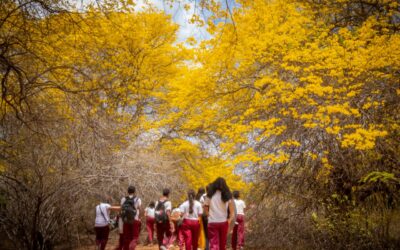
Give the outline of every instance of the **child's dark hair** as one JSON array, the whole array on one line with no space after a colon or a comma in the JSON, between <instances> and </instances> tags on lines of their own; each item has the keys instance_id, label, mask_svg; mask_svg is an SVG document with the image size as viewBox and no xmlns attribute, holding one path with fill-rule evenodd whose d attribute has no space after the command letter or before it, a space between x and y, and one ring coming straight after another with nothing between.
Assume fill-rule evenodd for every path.
<instances>
[{"instance_id":1,"label":"child's dark hair","mask_svg":"<svg viewBox=\"0 0 400 250\"><path fill-rule=\"evenodd\" d=\"M151 208L154 208L155 206L155 202L153 201L152 200L149 204L150 209Z\"/></svg>"},{"instance_id":2,"label":"child's dark hair","mask_svg":"<svg viewBox=\"0 0 400 250\"><path fill-rule=\"evenodd\" d=\"M164 188L162 194L164 195L162 196L169 197L170 191L170 189L168 188Z\"/></svg>"},{"instance_id":3,"label":"child's dark hair","mask_svg":"<svg viewBox=\"0 0 400 250\"><path fill-rule=\"evenodd\" d=\"M131 185L128 187L127 193L128 191L128 194L134 194L136 190L135 186Z\"/></svg>"},{"instance_id":4,"label":"child's dark hair","mask_svg":"<svg viewBox=\"0 0 400 250\"><path fill-rule=\"evenodd\" d=\"M205 195L205 188L201 187L198 189L198 191L195 198L199 201L200 199L203 195L204 193Z\"/></svg>"},{"instance_id":5,"label":"child's dark hair","mask_svg":"<svg viewBox=\"0 0 400 250\"><path fill-rule=\"evenodd\" d=\"M216 192L218 189L221 193L221 199L223 202L227 202L232 198L232 194L229 188L226 183L225 179L221 177L218 177L215 181L208 186L207 196L210 198L212 198L212 197Z\"/></svg>"},{"instance_id":6,"label":"child's dark hair","mask_svg":"<svg viewBox=\"0 0 400 250\"><path fill-rule=\"evenodd\" d=\"M240 195L240 192L236 190L232 192L232 194L235 199L239 199Z\"/></svg>"}]
</instances>

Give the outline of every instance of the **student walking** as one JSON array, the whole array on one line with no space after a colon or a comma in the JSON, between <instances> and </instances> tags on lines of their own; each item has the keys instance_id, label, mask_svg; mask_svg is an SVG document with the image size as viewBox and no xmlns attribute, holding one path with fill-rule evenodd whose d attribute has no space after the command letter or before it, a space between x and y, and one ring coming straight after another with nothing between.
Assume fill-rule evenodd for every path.
<instances>
[{"instance_id":1,"label":"student walking","mask_svg":"<svg viewBox=\"0 0 400 250\"><path fill-rule=\"evenodd\" d=\"M96 206L95 230L96 236L96 249L103 250L105 250L108 240L110 228L109 227L110 215L110 211L113 210L118 210L121 208L117 206L112 206L108 203L106 203L100 202L100 204Z\"/></svg>"},{"instance_id":2,"label":"student walking","mask_svg":"<svg viewBox=\"0 0 400 250\"><path fill-rule=\"evenodd\" d=\"M184 248L184 240L182 231L181 227L182 221L181 212L179 208L180 207L177 207L172 210L170 218L173 223L173 228L171 228L172 235L171 236L169 243L170 246L174 244L174 243L176 239L179 249L179 250L183 250Z\"/></svg>"},{"instance_id":3,"label":"student walking","mask_svg":"<svg viewBox=\"0 0 400 250\"><path fill-rule=\"evenodd\" d=\"M200 222L200 231L198 243L198 247L202 249L209 250L208 244L207 229L207 215L204 213L203 212ZM206 189L205 189L202 187L200 187L196 195L196 200L200 202L202 206L202 207L204 211L204 202L207 194L206 193Z\"/></svg>"},{"instance_id":4,"label":"student walking","mask_svg":"<svg viewBox=\"0 0 400 250\"><path fill-rule=\"evenodd\" d=\"M156 228L157 238L158 244L160 249L167 249L167 244L168 246L171 236L171 222L170 218L172 207L172 205L169 199L170 190L167 188L163 189L163 190L161 198L156 202L155 207L155 212Z\"/></svg>"},{"instance_id":5,"label":"student walking","mask_svg":"<svg viewBox=\"0 0 400 250\"><path fill-rule=\"evenodd\" d=\"M136 196L136 190L134 186L128 186L128 196L121 198L121 216L123 223L123 250L134 250L138 242L139 235L141 226L141 222L139 218L140 209L141 205L141 199Z\"/></svg>"},{"instance_id":6,"label":"student walking","mask_svg":"<svg viewBox=\"0 0 400 250\"><path fill-rule=\"evenodd\" d=\"M153 240L155 221L155 203L153 200L145 210L146 223L146 227L148 235L148 240L151 246L153 244Z\"/></svg>"},{"instance_id":7,"label":"student walking","mask_svg":"<svg viewBox=\"0 0 400 250\"><path fill-rule=\"evenodd\" d=\"M236 207L237 215L235 225L233 229L231 245L233 250L242 249L243 249L244 245L244 236L245 232L244 223L244 210L246 206L244 201L240 199L240 192L238 191L233 191L233 195L234 201Z\"/></svg>"},{"instance_id":8,"label":"student walking","mask_svg":"<svg viewBox=\"0 0 400 250\"><path fill-rule=\"evenodd\" d=\"M219 177L212 183L211 183L207 192L207 197L205 201L205 210L208 215L208 229L209 245L211 250L226 250L226 244L229 225L232 221L235 212L233 203L232 199L232 195L229 188L226 183L225 179ZM228 209L229 211L229 218L228 215Z\"/></svg>"},{"instance_id":9,"label":"student walking","mask_svg":"<svg viewBox=\"0 0 400 250\"><path fill-rule=\"evenodd\" d=\"M183 218L183 222L181 228L183 234L185 245L185 250L197 250L198 245L198 241L200 230L200 224L199 219L200 221L203 211L200 201L195 200L195 192L192 190L188 190L188 200L181 204L179 208L182 214Z\"/></svg>"}]
</instances>

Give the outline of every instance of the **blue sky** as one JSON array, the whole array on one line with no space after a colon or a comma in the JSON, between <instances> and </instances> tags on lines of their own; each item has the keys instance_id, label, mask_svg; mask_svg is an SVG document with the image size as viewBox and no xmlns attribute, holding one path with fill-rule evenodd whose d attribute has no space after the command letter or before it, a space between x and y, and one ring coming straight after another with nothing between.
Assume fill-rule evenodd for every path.
<instances>
[{"instance_id":1,"label":"blue sky","mask_svg":"<svg viewBox=\"0 0 400 250\"><path fill-rule=\"evenodd\" d=\"M197 5L201 0L173 0L172 9L166 0L133 0L136 4L137 10L141 10L145 8L148 3L169 15L171 15L173 21L178 24L180 28L178 32L178 42L184 41L190 37L194 37L198 41L209 39L212 37L207 31L207 24L206 19L212 14L208 11L195 6L197 2ZM226 8L227 3L231 9L239 6L236 0L216 0L214 1L221 4L222 8ZM189 20L192 18L193 14L196 14L204 21L205 25L201 27L195 24L191 24ZM190 7L188 10L183 7L188 4ZM218 20L218 22L224 22L225 20ZM231 20L227 20L229 22Z\"/></svg>"},{"instance_id":2,"label":"blue sky","mask_svg":"<svg viewBox=\"0 0 400 250\"><path fill-rule=\"evenodd\" d=\"M207 27L206 26L200 27L198 25L189 23L191 18L194 13L198 14L199 10L195 8L195 1L175 1L171 9L170 4L166 4L164 0L147 0L149 1L141 0L137 0L137 6L138 10L142 9L146 7L146 1L152 5L162 11L171 16L172 20L180 26L178 33L178 42L184 41L189 37L194 37L197 41L202 40L210 38L210 34L206 31ZM186 10L184 7L185 4L190 6L190 9ZM201 19L205 16L200 15Z\"/></svg>"},{"instance_id":3,"label":"blue sky","mask_svg":"<svg viewBox=\"0 0 400 250\"><path fill-rule=\"evenodd\" d=\"M177 42L181 42L185 41L188 37L194 37L198 41L209 39L210 35L207 31L207 26L199 27L198 25L190 23L189 21L195 13L198 14L200 13L200 18L205 19L206 11L199 10L199 8L196 9L196 3L200 0L175 0L172 6L164 0L132 0L136 5L134 10L142 11L150 5L162 11L171 16L172 20L180 26L177 36ZM70 0L70 2L75 3L78 9L82 9L82 6L86 5L86 4L95 2L96 0L74 0ZM183 7L188 4L190 7L188 10ZM97 0L99 3L102 0ZM221 1L223 0L216 0Z\"/></svg>"}]
</instances>

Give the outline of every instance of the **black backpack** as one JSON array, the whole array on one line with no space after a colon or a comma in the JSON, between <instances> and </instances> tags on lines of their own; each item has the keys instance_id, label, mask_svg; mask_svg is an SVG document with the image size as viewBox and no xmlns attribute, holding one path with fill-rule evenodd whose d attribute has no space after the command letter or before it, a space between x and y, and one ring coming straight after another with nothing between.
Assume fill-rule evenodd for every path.
<instances>
[{"instance_id":1,"label":"black backpack","mask_svg":"<svg viewBox=\"0 0 400 250\"><path fill-rule=\"evenodd\" d=\"M137 213L136 206L135 208L136 197L132 197L131 199L128 195L128 197L126 197L124 202L121 207L121 216L123 223L132 224L134 221L135 217Z\"/></svg>"},{"instance_id":2,"label":"black backpack","mask_svg":"<svg viewBox=\"0 0 400 250\"><path fill-rule=\"evenodd\" d=\"M157 223L163 223L167 221L168 221L168 216L166 212L165 203L169 200L164 200L166 201L158 201L157 205L155 209L155 219Z\"/></svg>"}]
</instances>

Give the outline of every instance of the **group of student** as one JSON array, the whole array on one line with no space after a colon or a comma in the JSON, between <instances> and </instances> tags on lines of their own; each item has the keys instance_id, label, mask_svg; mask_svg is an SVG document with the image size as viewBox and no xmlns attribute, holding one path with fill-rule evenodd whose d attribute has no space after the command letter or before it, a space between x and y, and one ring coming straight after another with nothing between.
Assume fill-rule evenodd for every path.
<instances>
[{"instance_id":1,"label":"group of student","mask_svg":"<svg viewBox=\"0 0 400 250\"><path fill-rule=\"evenodd\" d=\"M187 200L177 207L173 208L169 196L170 192L168 188L163 189L161 197L155 202L151 202L144 210L149 243L153 244L154 227L156 232L159 249L166 250L173 246L176 241L180 250L196 250L200 249L211 250L226 250L227 238L230 228L232 232L231 245L233 250L244 249L244 216L245 202L241 200L239 191L231 192L224 178L219 177L205 188L199 188L197 195L194 190L187 191ZM136 190L134 186L128 186L128 196L121 198L121 206L111 206L110 204L101 202L96 208L95 230L96 234L96 245L98 249L104 250L107 243L110 229L110 212L114 210L119 212L118 224L120 236L117 250L134 250L138 242L141 226L140 216L142 202L140 198L136 196Z\"/></svg>"}]
</instances>

